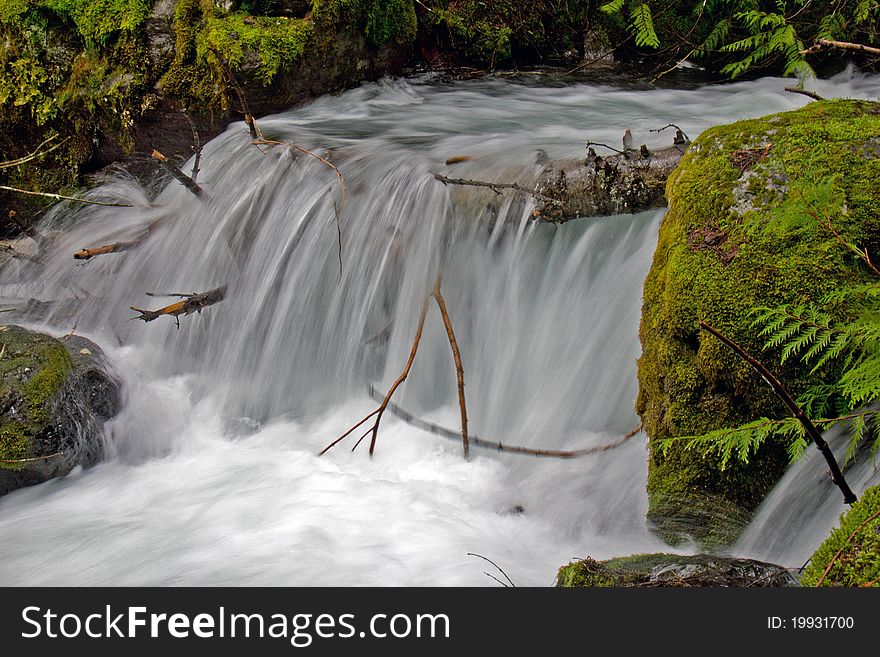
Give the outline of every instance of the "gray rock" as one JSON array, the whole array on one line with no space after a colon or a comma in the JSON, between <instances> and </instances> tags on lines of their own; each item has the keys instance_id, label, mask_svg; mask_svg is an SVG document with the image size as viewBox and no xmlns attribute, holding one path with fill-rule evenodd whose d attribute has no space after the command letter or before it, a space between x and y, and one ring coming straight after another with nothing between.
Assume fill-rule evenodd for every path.
<instances>
[{"instance_id":1,"label":"gray rock","mask_svg":"<svg viewBox=\"0 0 880 657\"><path fill-rule=\"evenodd\" d=\"M120 403L120 385L108 371L103 353L97 345L79 336L70 336L61 340L14 325L0 326L0 458L0 494L67 474L76 466L88 467L97 462L104 454L103 423L117 413Z\"/></svg>"}]
</instances>

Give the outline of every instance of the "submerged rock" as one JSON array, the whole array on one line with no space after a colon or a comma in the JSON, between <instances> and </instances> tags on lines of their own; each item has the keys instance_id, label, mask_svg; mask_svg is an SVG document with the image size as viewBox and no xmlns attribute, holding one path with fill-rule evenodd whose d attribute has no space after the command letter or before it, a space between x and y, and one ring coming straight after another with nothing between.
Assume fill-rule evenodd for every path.
<instances>
[{"instance_id":1,"label":"submerged rock","mask_svg":"<svg viewBox=\"0 0 880 657\"><path fill-rule=\"evenodd\" d=\"M76 465L89 467L103 456L103 423L117 413L120 399L119 385L106 370L102 351L92 342L78 336L70 336L61 340L17 326L0 326L0 495L21 487L35 484L69 473Z\"/></svg>"},{"instance_id":2,"label":"submerged rock","mask_svg":"<svg viewBox=\"0 0 880 657\"><path fill-rule=\"evenodd\" d=\"M798 579L782 566L748 559L701 555L690 556L660 553L629 556L600 561L589 558L571 563L559 569L556 585L560 587L698 587L702 586L725 587L799 587Z\"/></svg>"},{"instance_id":3,"label":"submerged rock","mask_svg":"<svg viewBox=\"0 0 880 657\"><path fill-rule=\"evenodd\" d=\"M760 376L719 341L699 329L698 321L705 320L774 370L795 397L821 382L837 381L833 364L813 372L795 356L780 366L780 350L764 350L767 339L754 324L756 307L813 306L834 314L835 308L823 305L827 295L843 286L874 281L873 274L824 226L810 216L810 208L819 207L837 232L872 250L880 240L880 186L880 157L874 145L880 136L880 103L861 101L837 100L812 103L798 110L709 129L693 142L667 184L669 209L662 222L653 263L645 283L640 335L643 351L638 363L639 392L636 407L650 440L648 519L652 527L670 544L694 540L707 547L732 542L789 464L786 440L771 437L748 455L748 464L734 457L728 462L710 446L687 449L682 442L671 442L665 451L659 444L662 440L698 436L765 418L784 418L790 415Z\"/></svg>"}]
</instances>

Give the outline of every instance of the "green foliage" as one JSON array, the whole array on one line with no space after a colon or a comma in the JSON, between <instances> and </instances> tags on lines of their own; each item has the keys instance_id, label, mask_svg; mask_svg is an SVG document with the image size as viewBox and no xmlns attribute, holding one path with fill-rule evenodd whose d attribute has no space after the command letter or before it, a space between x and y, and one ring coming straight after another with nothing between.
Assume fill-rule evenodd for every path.
<instances>
[{"instance_id":1,"label":"green foliage","mask_svg":"<svg viewBox=\"0 0 880 657\"><path fill-rule=\"evenodd\" d=\"M623 13L625 8L628 9L629 19L628 28L637 46L657 49L660 45L660 41L655 29L652 10L648 3L640 0L613 0L599 7L601 12L609 16L615 16Z\"/></svg>"},{"instance_id":2,"label":"green foliage","mask_svg":"<svg viewBox=\"0 0 880 657\"><path fill-rule=\"evenodd\" d=\"M846 513L841 516L839 525L814 553L802 577L802 585L807 586L849 586L853 587L880 586L880 485L865 490L858 502Z\"/></svg>"},{"instance_id":3,"label":"green foliage","mask_svg":"<svg viewBox=\"0 0 880 657\"><path fill-rule=\"evenodd\" d=\"M362 30L370 42L377 47L390 43L403 44L413 41L416 35L417 23L415 8L413 0L314 0L312 15L317 25L332 27L342 25L355 26Z\"/></svg>"},{"instance_id":4,"label":"green foliage","mask_svg":"<svg viewBox=\"0 0 880 657\"><path fill-rule=\"evenodd\" d=\"M289 67L300 60L314 31L311 22L303 20L260 16L256 17L236 13L226 16L208 18L204 28L199 32L196 43L196 57L199 62L210 65L214 59L209 50L215 47L235 70L241 67L247 53L253 53L259 57L258 76L265 85L271 83L279 71Z\"/></svg>"},{"instance_id":5,"label":"green foliage","mask_svg":"<svg viewBox=\"0 0 880 657\"><path fill-rule=\"evenodd\" d=\"M818 39L834 39L860 42L869 45L876 44L880 38L880 0L832 0L820 2L813 0L709 0L685 3L668 13L669 2L658 0L613 0L599 6L600 13L611 20L620 20L627 14L626 30L638 47L655 49L668 45L678 53L676 44L696 42L696 46L685 55L723 62L722 72L734 78L759 68L772 67L787 76L806 77L814 75L813 69L802 51ZM686 19L687 25L675 25L676 19ZM664 12L662 20L658 20L658 12Z\"/></svg>"}]
</instances>

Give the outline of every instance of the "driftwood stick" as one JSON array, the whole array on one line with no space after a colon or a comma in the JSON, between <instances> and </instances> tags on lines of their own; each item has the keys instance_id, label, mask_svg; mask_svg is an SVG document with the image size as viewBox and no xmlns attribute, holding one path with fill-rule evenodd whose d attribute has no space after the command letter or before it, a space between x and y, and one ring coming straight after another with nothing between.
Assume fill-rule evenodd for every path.
<instances>
[{"instance_id":1,"label":"driftwood stick","mask_svg":"<svg viewBox=\"0 0 880 657\"><path fill-rule=\"evenodd\" d=\"M786 86L788 87L784 87L784 91L791 93L803 95L808 97L814 100L819 101L825 100L825 98L814 92L804 89L799 89L801 88Z\"/></svg>"},{"instance_id":2,"label":"driftwood stick","mask_svg":"<svg viewBox=\"0 0 880 657\"><path fill-rule=\"evenodd\" d=\"M220 302L225 298L227 286L223 285L207 292L188 295L179 295L185 297L179 301L154 311L131 307L129 308L141 314L130 319L138 319L149 323L162 316L167 315L179 318L180 315L188 315L194 312L200 312L205 308Z\"/></svg>"},{"instance_id":3,"label":"driftwood stick","mask_svg":"<svg viewBox=\"0 0 880 657\"><path fill-rule=\"evenodd\" d=\"M502 183L465 179L451 178L435 173L433 177L445 185L453 185L481 187L490 189L500 196L502 189L511 189L525 193L544 202L556 205L562 205L561 201L557 199L527 188L516 183Z\"/></svg>"},{"instance_id":4,"label":"driftwood stick","mask_svg":"<svg viewBox=\"0 0 880 657\"><path fill-rule=\"evenodd\" d=\"M796 402L782 382L759 361L750 355L735 342L704 321L699 321L699 327L712 335L728 347L740 358L749 364L755 371L759 373L788 408L792 414L801 424L810 438L824 457L829 467L833 481L842 492L846 504L852 504L856 502L857 498L848 485L830 448L820 432Z\"/></svg>"},{"instance_id":5,"label":"driftwood stick","mask_svg":"<svg viewBox=\"0 0 880 657\"><path fill-rule=\"evenodd\" d=\"M473 435L469 434L469 446L501 452L540 457L567 459L576 458L608 451L620 447L642 431L642 425L639 424L621 437L609 443L603 445L575 450L545 450L509 445L499 442L483 439ZM392 402L388 402L387 409L395 416L414 427L438 436L457 441L461 441L461 433L424 420L415 416ZM380 402L384 397L370 385L369 392L371 397Z\"/></svg>"},{"instance_id":6,"label":"driftwood stick","mask_svg":"<svg viewBox=\"0 0 880 657\"><path fill-rule=\"evenodd\" d=\"M411 369L422 337L430 296L429 294L425 299L421 309L416 333L412 345L410 354L404 369L382 400L379 407L353 426L342 435L324 448L318 455L322 455L349 435L371 418L375 416L374 424L361 438L358 443L367 435L372 434L369 451L370 455L374 453L379 427L382 417L390 402L391 398L396 390L406 379Z\"/></svg>"},{"instance_id":7,"label":"driftwood stick","mask_svg":"<svg viewBox=\"0 0 880 657\"><path fill-rule=\"evenodd\" d=\"M814 54L828 48L833 48L865 53L872 55L880 55L880 48L877 48L856 43L824 39L818 39L813 46L800 52L800 54L805 55Z\"/></svg>"},{"instance_id":8,"label":"driftwood stick","mask_svg":"<svg viewBox=\"0 0 880 657\"><path fill-rule=\"evenodd\" d=\"M0 185L0 190L34 196L49 198L58 201L69 201L93 205L109 207L123 207L130 208L135 206L123 203L106 202L96 201L77 197L73 197L52 193L36 192L3 185Z\"/></svg>"},{"instance_id":9,"label":"driftwood stick","mask_svg":"<svg viewBox=\"0 0 880 657\"><path fill-rule=\"evenodd\" d=\"M79 260L88 260L96 256L130 250L139 246L140 242L135 241L129 242L119 242L107 245L97 247L85 248L73 254L73 258Z\"/></svg>"},{"instance_id":10,"label":"driftwood stick","mask_svg":"<svg viewBox=\"0 0 880 657\"><path fill-rule=\"evenodd\" d=\"M196 196L200 196L203 190L195 181L194 179L188 176L182 171L162 153L154 149L152 152L151 157L155 160L174 178L183 185Z\"/></svg>"},{"instance_id":11,"label":"driftwood stick","mask_svg":"<svg viewBox=\"0 0 880 657\"><path fill-rule=\"evenodd\" d=\"M446 304L441 292L441 280L438 275L432 294L438 305L450 345L456 370L459 403L461 418L461 432L464 457L468 459L469 451L468 428L468 419L465 399L464 380L464 371L460 352Z\"/></svg>"}]
</instances>

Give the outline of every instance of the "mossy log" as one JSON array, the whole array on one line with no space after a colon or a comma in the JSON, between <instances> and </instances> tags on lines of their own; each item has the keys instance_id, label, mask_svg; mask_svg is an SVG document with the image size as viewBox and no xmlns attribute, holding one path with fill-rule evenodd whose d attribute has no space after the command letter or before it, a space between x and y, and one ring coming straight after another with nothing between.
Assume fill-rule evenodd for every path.
<instances>
[{"instance_id":1,"label":"mossy log","mask_svg":"<svg viewBox=\"0 0 880 657\"><path fill-rule=\"evenodd\" d=\"M674 446L665 453L656 446L659 439L699 435L759 419L786 417L788 411L758 374L715 339L699 330L698 321L709 322L752 354L760 355L796 398L808 387L836 377L833 367L812 374L795 358L780 366L780 353L765 350L765 340L754 326L753 308L821 304L828 293L841 287L874 280L874 275L829 231L809 217L803 200L827 182L838 200L823 207L837 228L864 246L880 243L880 190L875 183L880 175L880 104L862 101L818 101L798 110L712 128L693 143L666 185L669 209L662 222L653 264L646 280L640 334L643 352L638 364L639 392L636 406L650 440L648 520L666 541L696 540L708 546L732 542L788 464L787 444L769 440L745 463L737 460L722 468L720 454ZM784 223L786 230L771 229Z\"/></svg>"}]
</instances>

